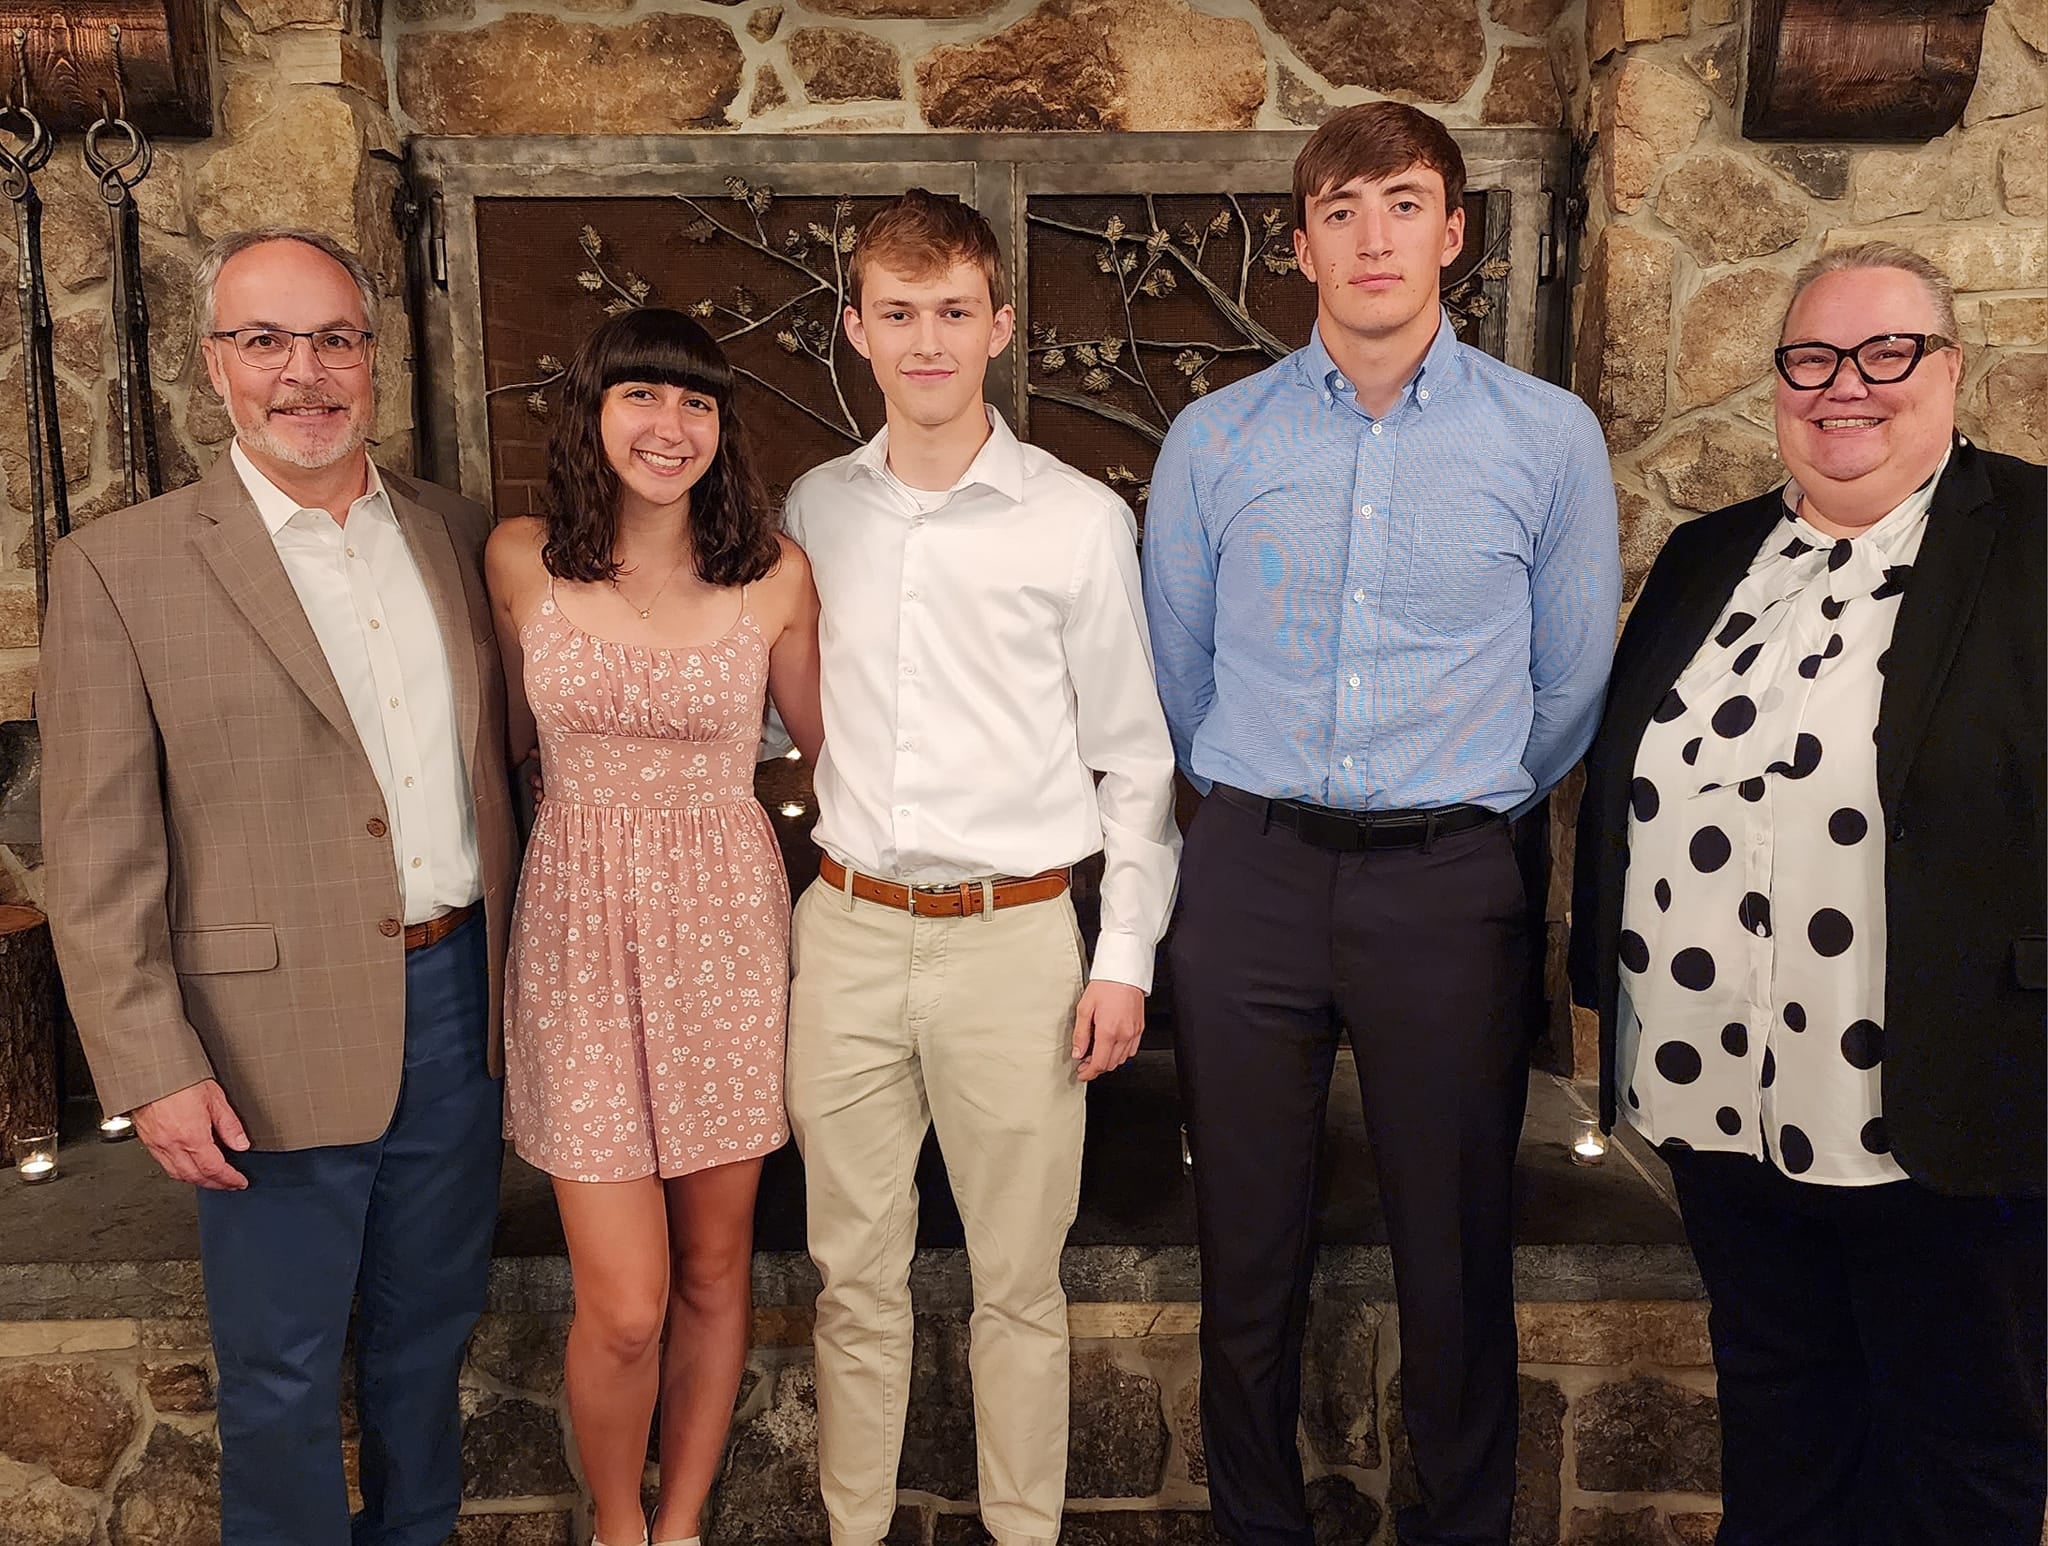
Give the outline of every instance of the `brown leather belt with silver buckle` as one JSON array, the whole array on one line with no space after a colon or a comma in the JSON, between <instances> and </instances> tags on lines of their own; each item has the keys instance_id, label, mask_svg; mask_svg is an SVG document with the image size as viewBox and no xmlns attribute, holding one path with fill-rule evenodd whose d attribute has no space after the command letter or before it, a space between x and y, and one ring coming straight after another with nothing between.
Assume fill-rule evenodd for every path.
<instances>
[{"instance_id":1,"label":"brown leather belt with silver buckle","mask_svg":"<svg viewBox=\"0 0 2048 1546\"><path fill-rule=\"evenodd\" d=\"M404 947L407 952L423 949L438 943L452 933L477 912L480 903L472 903L420 923L409 925L404 929Z\"/></svg>"},{"instance_id":2,"label":"brown leather belt with silver buckle","mask_svg":"<svg viewBox=\"0 0 2048 1546\"><path fill-rule=\"evenodd\" d=\"M841 891L850 890L853 897L926 918L959 918L981 914L984 901L984 882L972 881L940 887L912 887L853 872L849 888L849 871L828 855L820 856L819 877L826 885ZM986 885L995 910L1053 899L1069 889L1070 871L1062 867L1025 878L995 880Z\"/></svg>"}]
</instances>

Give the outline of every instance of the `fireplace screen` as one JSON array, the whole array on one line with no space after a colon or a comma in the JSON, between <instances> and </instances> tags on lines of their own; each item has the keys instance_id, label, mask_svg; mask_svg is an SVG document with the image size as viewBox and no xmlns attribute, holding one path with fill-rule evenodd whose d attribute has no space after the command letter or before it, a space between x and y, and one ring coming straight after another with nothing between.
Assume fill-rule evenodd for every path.
<instances>
[{"instance_id":1,"label":"fireplace screen","mask_svg":"<svg viewBox=\"0 0 2048 1546\"><path fill-rule=\"evenodd\" d=\"M848 252L861 225L888 197L912 184L959 196L988 216L1007 254L1018 311L1017 342L991 367L987 394L1024 437L1110 484L1143 516L1155 451L1175 414L1194 398L1263 368L1306 342L1316 313L1313 287L1296 272L1292 248L1291 165L1303 132L1214 135L804 136L414 140L410 178L427 214L418 231L421 469L508 514L534 513L544 484L546 439L563 362L608 311L653 303L692 311L719 337L742 377L741 400L771 492L870 437L883 423L880 391L840 330ZM1562 365L1563 138L1536 130L1463 133L1469 183L1466 250L1447 276L1446 298L1461 338L1519 367L1555 379ZM809 779L798 764L764 764L756 787L775 822L794 889L815 873ZM1085 875L1075 889L1085 922L1092 897Z\"/></svg>"},{"instance_id":2,"label":"fireplace screen","mask_svg":"<svg viewBox=\"0 0 2048 1546\"><path fill-rule=\"evenodd\" d=\"M848 253L863 222L897 189L915 183L960 195L992 217L1017 282L1018 340L991 374L990 394L1025 437L1117 488L1142 516L1154 453L1174 415L1195 397L1259 370L1306 341L1316 298L1294 264L1288 171L1300 134L1215 136L797 138L660 141L416 141L415 184L426 194L422 468L509 514L537 510L555 382L580 339L609 312L652 303L691 311L720 339L742 376L741 401L773 492L881 427L881 395L840 329ZM1447 276L1446 298L1465 341L1542 374L1554 356L1548 135L1495 130L1471 136L1466 250Z\"/></svg>"}]
</instances>

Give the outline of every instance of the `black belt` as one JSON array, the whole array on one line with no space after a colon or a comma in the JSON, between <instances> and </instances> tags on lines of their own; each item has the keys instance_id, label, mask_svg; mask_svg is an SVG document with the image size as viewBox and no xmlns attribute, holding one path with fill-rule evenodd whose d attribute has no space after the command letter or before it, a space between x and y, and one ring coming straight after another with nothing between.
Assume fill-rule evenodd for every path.
<instances>
[{"instance_id":1,"label":"black belt","mask_svg":"<svg viewBox=\"0 0 2048 1546\"><path fill-rule=\"evenodd\" d=\"M1327 850L1346 853L1419 848L1427 850L1436 839L1470 831L1505 818L1500 813L1478 805L1464 804L1428 809L1388 811L1347 811L1286 799L1269 799L1217 782L1211 792L1225 802L1259 815L1267 827L1278 826L1294 832L1302 841Z\"/></svg>"}]
</instances>

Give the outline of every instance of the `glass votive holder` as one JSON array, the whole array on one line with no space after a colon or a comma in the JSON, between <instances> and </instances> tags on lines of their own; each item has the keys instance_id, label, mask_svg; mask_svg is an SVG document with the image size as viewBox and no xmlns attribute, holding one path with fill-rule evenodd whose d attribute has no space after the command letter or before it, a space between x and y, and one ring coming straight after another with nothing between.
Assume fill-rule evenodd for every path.
<instances>
[{"instance_id":1,"label":"glass votive holder","mask_svg":"<svg viewBox=\"0 0 2048 1546\"><path fill-rule=\"evenodd\" d=\"M1586 1115L1573 1117L1568 1141L1570 1157L1573 1163L1580 1165L1598 1165L1604 1160L1608 1147L1608 1136L1602 1132L1597 1116Z\"/></svg>"},{"instance_id":2,"label":"glass votive holder","mask_svg":"<svg viewBox=\"0 0 2048 1546\"><path fill-rule=\"evenodd\" d=\"M102 1142L118 1142L134 1138L135 1132L132 1118L125 1114L104 1116L98 1126Z\"/></svg>"},{"instance_id":3,"label":"glass votive holder","mask_svg":"<svg viewBox=\"0 0 2048 1546\"><path fill-rule=\"evenodd\" d=\"M21 1181L26 1184L37 1184L54 1178L57 1172L58 1154L58 1139L55 1132L17 1136L12 1145L14 1158Z\"/></svg>"}]
</instances>

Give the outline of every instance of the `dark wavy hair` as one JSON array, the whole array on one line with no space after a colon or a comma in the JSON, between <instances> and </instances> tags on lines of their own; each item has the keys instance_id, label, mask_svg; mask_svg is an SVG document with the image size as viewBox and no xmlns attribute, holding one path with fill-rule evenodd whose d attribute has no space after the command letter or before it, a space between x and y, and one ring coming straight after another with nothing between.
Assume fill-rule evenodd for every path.
<instances>
[{"instance_id":1,"label":"dark wavy hair","mask_svg":"<svg viewBox=\"0 0 2048 1546\"><path fill-rule=\"evenodd\" d=\"M670 308L638 308L607 319L582 342L561 381L561 407L550 435L544 513L547 535L541 558L550 575L571 581L612 581L621 567L614 553L621 485L604 452L601 423L605 393L626 381L675 386L704 393L717 403L720 441L713 462L689 492L689 525L696 574L709 585L730 586L758 581L773 571L781 557L777 528L764 487L754 467L736 400L736 375L716 340L696 320Z\"/></svg>"}]
</instances>

